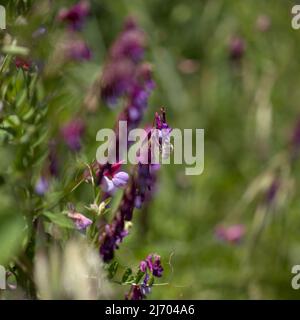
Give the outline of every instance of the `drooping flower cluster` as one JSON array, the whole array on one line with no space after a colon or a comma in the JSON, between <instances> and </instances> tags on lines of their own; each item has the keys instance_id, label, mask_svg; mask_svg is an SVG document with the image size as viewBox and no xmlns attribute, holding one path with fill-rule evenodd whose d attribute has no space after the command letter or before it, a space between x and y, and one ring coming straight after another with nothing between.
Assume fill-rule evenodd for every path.
<instances>
[{"instance_id":1,"label":"drooping flower cluster","mask_svg":"<svg viewBox=\"0 0 300 320\"><path fill-rule=\"evenodd\" d=\"M109 52L109 59L104 69L101 81L101 97L108 105L112 106L116 104L119 98L123 96L126 100L126 107L120 115L119 120L127 121L128 129L132 129L138 125L143 117L144 111L147 106L149 96L155 85L152 76L152 68L150 64L142 62L146 45L146 38L144 33L137 25L134 20L130 18L126 23L122 32L112 46Z\"/></svg>"},{"instance_id":2,"label":"drooping flower cluster","mask_svg":"<svg viewBox=\"0 0 300 320\"><path fill-rule=\"evenodd\" d=\"M140 262L139 270L145 274L142 284L134 284L132 285L128 294L126 294L125 299L130 300L140 300L145 299L147 295L151 292L151 281L150 283L151 276L154 277L161 277L164 269L163 269L160 256L156 254L150 254L146 259Z\"/></svg>"}]
</instances>

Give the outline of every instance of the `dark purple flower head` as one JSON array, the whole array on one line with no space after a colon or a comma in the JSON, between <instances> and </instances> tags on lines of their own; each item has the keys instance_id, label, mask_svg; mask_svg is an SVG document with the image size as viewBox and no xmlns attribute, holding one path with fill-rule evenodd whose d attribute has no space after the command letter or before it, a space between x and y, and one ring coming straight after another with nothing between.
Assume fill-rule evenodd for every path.
<instances>
[{"instance_id":1,"label":"dark purple flower head","mask_svg":"<svg viewBox=\"0 0 300 320\"><path fill-rule=\"evenodd\" d=\"M126 294L125 299L128 300L141 300L145 298L145 296L142 291L140 285L132 285L130 290L128 294Z\"/></svg>"},{"instance_id":2,"label":"dark purple flower head","mask_svg":"<svg viewBox=\"0 0 300 320\"><path fill-rule=\"evenodd\" d=\"M70 59L75 61L79 61L90 60L91 58L91 52L85 41L79 39L77 40L72 40L67 43L65 51L67 59Z\"/></svg>"},{"instance_id":3,"label":"dark purple flower head","mask_svg":"<svg viewBox=\"0 0 300 320\"><path fill-rule=\"evenodd\" d=\"M234 37L230 40L229 47L229 55L231 60L236 61L240 60L243 56L245 52L246 46L244 40L240 37Z\"/></svg>"},{"instance_id":4,"label":"dark purple flower head","mask_svg":"<svg viewBox=\"0 0 300 320\"><path fill-rule=\"evenodd\" d=\"M157 277L161 277L163 272L163 268L161 264L160 256L155 254L150 254L146 259L147 266L150 271L153 275L153 276Z\"/></svg>"},{"instance_id":5,"label":"dark purple flower head","mask_svg":"<svg viewBox=\"0 0 300 320\"><path fill-rule=\"evenodd\" d=\"M42 177L44 176L40 177L37 181L35 185L35 191L38 195L42 196L43 195L47 192L49 188L49 184L48 180L44 177Z\"/></svg>"},{"instance_id":6,"label":"dark purple flower head","mask_svg":"<svg viewBox=\"0 0 300 320\"><path fill-rule=\"evenodd\" d=\"M89 2L85 0L82 0L70 8L68 9L64 8L59 11L58 18L61 21L67 23L71 30L78 30L82 29L83 24L86 18L89 14L90 8Z\"/></svg>"},{"instance_id":7,"label":"dark purple flower head","mask_svg":"<svg viewBox=\"0 0 300 320\"><path fill-rule=\"evenodd\" d=\"M80 119L74 119L62 127L61 131L62 135L65 142L69 147L72 151L79 151L81 148L81 138L84 132L85 128L84 122Z\"/></svg>"}]
</instances>

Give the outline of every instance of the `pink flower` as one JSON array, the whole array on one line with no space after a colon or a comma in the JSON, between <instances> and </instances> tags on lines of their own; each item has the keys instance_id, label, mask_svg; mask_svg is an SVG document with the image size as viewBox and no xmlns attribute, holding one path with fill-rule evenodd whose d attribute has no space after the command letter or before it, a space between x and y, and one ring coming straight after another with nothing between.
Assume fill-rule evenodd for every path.
<instances>
[{"instance_id":1,"label":"pink flower","mask_svg":"<svg viewBox=\"0 0 300 320\"><path fill-rule=\"evenodd\" d=\"M68 215L74 222L77 229L79 230L83 230L87 228L88 226L92 224L92 220L89 219L80 213L74 212L69 212Z\"/></svg>"},{"instance_id":2,"label":"pink flower","mask_svg":"<svg viewBox=\"0 0 300 320\"><path fill-rule=\"evenodd\" d=\"M238 243L242 239L245 234L245 229L244 225L238 224L236 225L232 225L227 227L221 226L217 226L215 232L216 236L223 241L234 244Z\"/></svg>"}]
</instances>

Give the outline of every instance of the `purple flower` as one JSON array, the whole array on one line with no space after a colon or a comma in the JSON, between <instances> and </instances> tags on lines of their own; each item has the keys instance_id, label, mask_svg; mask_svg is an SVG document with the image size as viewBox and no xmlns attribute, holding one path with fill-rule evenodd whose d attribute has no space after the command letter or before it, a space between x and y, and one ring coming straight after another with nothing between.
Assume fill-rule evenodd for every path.
<instances>
[{"instance_id":1,"label":"purple flower","mask_svg":"<svg viewBox=\"0 0 300 320\"><path fill-rule=\"evenodd\" d=\"M40 177L37 181L35 185L35 191L38 195L42 196L43 195L47 192L49 188L49 184L47 179L44 177Z\"/></svg>"},{"instance_id":2,"label":"purple flower","mask_svg":"<svg viewBox=\"0 0 300 320\"><path fill-rule=\"evenodd\" d=\"M117 173L113 176L112 181L115 187L120 188L121 188L125 187L128 182L129 178L129 175L125 172L121 172L123 171Z\"/></svg>"},{"instance_id":3,"label":"purple flower","mask_svg":"<svg viewBox=\"0 0 300 320\"><path fill-rule=\"evenodd\" d=\"M104 232L100 237L101 246L99 251L102 258L104 262L107 262L113 259L115 250L118 249L118 246L122 241L125 236L127 236L128 232L125 228L125 222L124 218L120 215L117 215L111 224L107 224L105 227L105 231Z\"/></svg>"},{"instance_id":4,"label":"purple flower","mask_svg":"<svg viewBox=\"0 0 300 320\"><path fill-rule=\"evenodd\" d=\"M163 272L163 268L161 264L160 256L155 254L151 254L146 258L145 262L146 261L148 268L153 275L153 276L157 277L161 277Z\"/></svg>"},{"instance_id":5,"label":"purple flower","mask_svg":"<svg viewBox=\"0 0 300 320\"><path fill-rule=\"evenodd\" d=\"M238 224L236 225L232 225L228 227L221 226L217 226L215 233L218 238L226 242L234 244L235 242L235 244L239 242L245 234L245 229L244 225Z\"/></svg>"},{"instance_id":6,"label":"purple flower","mask_svg":"<svg viewBox=\"0 0 300 320\"><path fill-rule=\"evenodd\" d=\"M80 213L74 212L69 212L68 215L74 222L77 229L79 230L83 230L87 228L88 226L92 224L92 220L89 219Z\"/></svg>"},{"instance_id":7,"label":"purple flower","mask_svg":"<svg viewBox=\"0 0 300 320\"><path fill-rule=\"evenodd\" d=\"M47 31L48 30L44 27L42 26L40 27L33 32L32 35L33 38L37 38L44 35Z\"/></svg>"},{"instance_id":8,"label":"purple flower","mask_svg":"<svg viewBox=\"0 0 300 320\"><path fill-rule=\"evenodd\" d=\"M82 0L70 8L68 9L64 8L59 11L58 18L61 21L67 23L71 30L80 30L82 27L85 20L88 15L90 10L90 6L88 1Z\"/></svg>"},{"instance_id":9,"label":"purple flower","mask_svg":"<svg viewBox=\"0 0 300 320\"><path fill-rule=\"evenodd\" d=\"M116 189L117 188L124 188L127 184L129 179L129 175L125 172L121 171L118 172L123 162L119 162L112 165L108 164L107 166L101 174L102 174L101 183L101 187L103 191L109 193L113 193Z\"/></svg>"},{"instance_id":10,"label":"purple flower","mask_svg":"<svg viewBox=\"0 0 300 320\"><path fill-rule=\"evenodd\" d=\"M139 267L140 271L144 272L145 274L143 281L140 285L138 284L132 285L128 294L124 297L128 300L140 300L145 299L147 295L151 293L151 284L149 284L150 275L154 276L155 277L161 277L163 272L163 268L161 264L160 256L156 254L150 254L146 259L141 261Z\"/></svg>"},{"instance_id":11,"label":"purple flower","mask_svg":"<svg viewBox=\"0 0 300 320\"><path fill-rule=\"evenodd\" d=\"M229 51L230 59L236 61L240 60L243 56L244 55L246 46L244 41L242 38L238 37L234 37L230 40L229 47Z\"/></svg>"},{"instance_id":12,"label":"purple flower","mask_svg":"<svg viewBox=\"0 0 300 320\"><path fill-rule=\"evenodd\" d=\"M145 298L145 296L142 291L140 285L132 285L130 290L128 294L126 294L125 299L128 300L141 300Z\"/></svg>"},{"instance_id":13,"label":"purple flower","mask_svg":"<svg viewBox=\"0 0 300 320\"><path fill-rule=\"evenodd\" d=\"M75 61L80 61L78 62L91 59L91 52L89 48L86 43L82 40L78 39L80 40L73 40L66 44L66 52L67 58L68 58Z\"/></svg>"},{"instance_id":14,"label":"purple flower","mask_svg":"<svg viewBox=\"0 0 300 320\"><path fill-rule=\"evenodd\" d=\"M136 28L135 29L131 29L123 31L115 42L110 51L110 55L112 59L116 60L126 58L136 63L140 61L143 57L146 43L145 35L140 29Z\"/></svg>"},{"instance_id":15,"label":"purple flower","mask_svg":"<svg viewBox=\"0 0 300 320\"><path fill-rule=\"evenodd\" d=\"M85 128L84 122L80 119L75 119L64 125L61 131L62 133L63 138L65 142L69 147L72 151L79 151L81 148L81 138L84 132Z\"/></svg>"},{"instance_id":16,"label":"purple flower","mask_svg":"<svg viewBox=\"0 0 300 320\"><path fill-rule=\"evenodd\" d=\"M147 268L147 264L146 261L142 260L140 263L140 266L139 267L142 272L146 272Z\"/></svg>"}]
</instances>

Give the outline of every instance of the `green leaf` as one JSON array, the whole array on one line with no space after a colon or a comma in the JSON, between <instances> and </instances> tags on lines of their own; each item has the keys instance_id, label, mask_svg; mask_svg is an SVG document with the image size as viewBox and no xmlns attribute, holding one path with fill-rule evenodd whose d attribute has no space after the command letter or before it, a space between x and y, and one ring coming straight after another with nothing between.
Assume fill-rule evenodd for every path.
<instances>
[{"instance_id":1,"label":"green leaf","mask_svg":"<svg viewBox=\"0 0 300 320\"><path fill-rule=\"evenodd\" d=\"M132 272L131 268L127 268L124 273L122 279L122 283L128 282L129 278L132 274Z\"/></svg>"},{"instance_id":2,"label":"green leaf","mask_svg":"<svg viewBox=\"0 0 300 320\"><path fill-rule=\"evenodd\" d=\"M135 283L139 283L142 278L143 277L145 273L140 270L139 270L136 275L135 279Z\"/></svg>"},{"instance_id":3,"label":"green leaf","mask_svg":"<svg viewBox=\"0 0 300 320\"><path fill-rule=\"evenodd\" d=\"M43 215L49 219L50 221L59 226L63 228L75 229L73 228L75 228L74 224L70 218L69 218L65 215L61 213L43 212Z\"/></svg>"},{"instance_id":4,"label":"green leaf","mask_svg":"<svg viewBox=\"0 0 300 320\"><path fill-rule=\"evenodd\" d=\"M120 264L116 261L112 262L109 266L108 270L109 274L108 276L111 280L114 277L118 269L119 265Z\"/></svg>"},{"instance_id":5,"label":"green leaf","mask_svg":"<svg viewBox=\"0 0 300 320\"><path fill-rule=\"evenodd\" d=\"M23 219L19 216L15 214L1 214L0 217L0 265L4 265L17 254L20 249L22 245L22 241L25 235L24 232L24 223Z\"/></svg>"}]
</instances>

